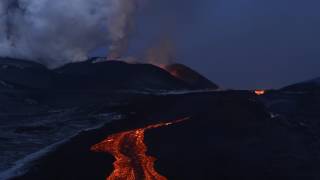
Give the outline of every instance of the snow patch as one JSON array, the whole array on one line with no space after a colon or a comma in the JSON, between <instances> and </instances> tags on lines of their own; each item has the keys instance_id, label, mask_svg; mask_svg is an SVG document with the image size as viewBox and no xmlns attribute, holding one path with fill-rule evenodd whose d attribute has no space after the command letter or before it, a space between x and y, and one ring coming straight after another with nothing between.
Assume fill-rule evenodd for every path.
<instances>
[{"instance_id":1,"label":"snow patch","mask_svg":"<svg viewBox=\"0 0 320 180\"><path fill-rule=\"evenodd\" d=\"M18 161L17 161L13 167L1 173L0 174L0 179L3 180L8 180L12 178L20 176L27 172L30 167L32 166L33 162L39 159L49 153L55 150L61 145L69 141L72 137L66 139L51 145L37 152L33 153ZM73 137L76 136L75 134Z\"/></svg>"},{"instance_id":2,"label":"snow patch","mask_svg":"<svg viewBox=\"0 0 320 180\"><path fill-rule=\"evenodd\" d=\"M270 118L273 119L280 117L280 115L275 113L270 112L269 115L270 113Z\"/></svg>"},{"instance_id":3,"label":"snow patch","mask_svg":"<svg viewBox=\"0 0 320 180\"><path fill-rule=\"evenodd\" d=\"M22 65L15 63L9 63L7 64L3 64L1 65L1 69L16 68L22 70L26 68Z\"/></svg>"},{"instance_id":4,"label":"snow patch","mask_svg":"<svg viewBox=\"0 0 320 180\"><path fill-rule=\"evenodd\" d=\"M106 124L111 122L111 121L123 119L124 115L116 113L101 113L103 114L98 114L99 118L103 120L102 122L88 128L80 130L76 132L72 135L68 136L64 139L48 146L36 152L30 154L24 157L23 159L16 161L12 167L2 172L0 172L0 179L3 180L8 180L22 175L26 173L32 166L35 162L49 153L53 152L54 151L62 145L66 143L78 135L82 132L85 132L101 128L102 127Z\"/></svg>"},{"instance_id":5,"label":"snow patch","mask_svg":"<svg viewBox=\"0 0 320 180\"><path fill-rule=\"evenodd\" d=\"M10 66L8 65L2 65L1 67L2 69L6 69Z\"/></svg>"},{"instance_id":6,"label":"snow patch","mask_svg":"<svg viewBox=\"0 0 320 180\"><path fill-rule=\"evenodd\" d=\"M97 58L91 61L92 64L104 62L108 61L108 59L106 58L100 57L102 58Z\"/></svg>"}]
</instances>

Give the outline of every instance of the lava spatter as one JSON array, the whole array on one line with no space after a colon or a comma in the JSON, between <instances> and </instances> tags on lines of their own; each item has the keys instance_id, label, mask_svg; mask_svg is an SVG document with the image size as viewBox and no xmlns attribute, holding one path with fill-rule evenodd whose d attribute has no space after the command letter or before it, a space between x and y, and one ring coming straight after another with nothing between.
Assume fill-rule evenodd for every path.
<instances>
[{"instance_id":1,"label":"lava spatter","mask_svg":"<svg viewBox=\"0 0 320 180\"><path fill-rule=\"evenodd\" d=\"M116 160L114 163L114 171L105 180L167 180L167 178L161 175L155 170L154 165L156 158L146 155L147 147L144 142L145 130L152 129L167 126L181 122L186 120L189 118L184 118L172 122L166 123L161 123L153 125L148 126L144 128L137 129L123 132L111 135L101 142L91 147L91 150L95 152L105 152L109 153L114 156Z\"/></svg>"}]
</instances>

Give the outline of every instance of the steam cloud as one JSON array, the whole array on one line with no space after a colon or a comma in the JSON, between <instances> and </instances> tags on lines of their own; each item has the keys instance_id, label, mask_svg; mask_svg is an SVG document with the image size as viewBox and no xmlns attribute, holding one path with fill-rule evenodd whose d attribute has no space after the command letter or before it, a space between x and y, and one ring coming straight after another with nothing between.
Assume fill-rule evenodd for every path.
<instances>
[{"instance_id":1,"label":"steam cloud","mask_svg":"<svg viewBox=\"0 0 320 180\"><path fill-rule=\"evenodd\" d=\"M68 62L85 60L90 51L98 47L105 46L111 43L110 52L116 57L126 50L128 34L133 23L133 15L140 1L136 0L53 0L0 0L0 56L29 59L37 61L50 67L55 67Z\"/></svg>"}]
</instances>

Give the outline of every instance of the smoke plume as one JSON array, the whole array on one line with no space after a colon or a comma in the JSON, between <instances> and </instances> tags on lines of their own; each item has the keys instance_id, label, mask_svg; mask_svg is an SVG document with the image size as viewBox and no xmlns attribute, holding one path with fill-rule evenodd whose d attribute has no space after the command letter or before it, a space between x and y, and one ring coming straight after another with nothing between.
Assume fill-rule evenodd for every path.
<instances>
[{"instance_id":1,"label":"smoke plume","mask_svg":"<svg viewBox=\"0 0 320 180\"><path fill-rule=\"evenodd\" d=\"M113 2L114 7L112 13L111 11L110 17L108 21L108 29L110 38L112 42L111 43L108 54L108 59L116 59L120 58L127 49L128 47L129 36L131 31L132 31L134 24L134 15L138 8L142 5L143 1L141 0L112 0Z\"/></svg>"},{"instance_id":2,"label":"smoke plume","mask_svg":"<svg viewBox=\"0 0 320 180\"><path fill-rule=\"evenodd\" d=\"M113 54L121 54L126 48L128 35L133 22L132 16L137 7L137 1L133 0L51 0L0 0L0 56L7 57L22 58L37 61L51 67L55 67L69 62L86 60L90 51L102 46L106 46L111 43L110 50ZM121 55L112 55L116 57Z\"/></svg>"},{"instance_id":3,"label":"smoke plume","mask_svg":"<svg viewBox=\"0 0 320 180\"><path fill-rule=\"evenodd\" d=\"M147 49L145 60L147 62L155 65L162 66L172 63L176 60L176 53L175 46L171 39L169 37L165 37L163 38L162 38L153 46L151 48Z\"/></svg>"}]
</instances>

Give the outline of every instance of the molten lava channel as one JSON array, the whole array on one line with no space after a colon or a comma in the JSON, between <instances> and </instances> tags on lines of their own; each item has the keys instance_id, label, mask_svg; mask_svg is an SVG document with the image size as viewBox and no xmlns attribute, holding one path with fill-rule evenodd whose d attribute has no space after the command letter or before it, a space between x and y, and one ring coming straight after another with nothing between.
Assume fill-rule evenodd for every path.
<instances>
[{"instance_id":1,"label":"molten lava channel","mask_svg":"<svg viewBox=\"0 0 320 180\"><path fill-rule=\"evenodd\" d=\"M172 122L166 123L161 123L153 125L148 126L144 128L137 129L123 132L111 135L101 142L91 147L91 150L95 152L104 152L109 153L114 156L115 160L114 164L114 170L111 175L106 178L106 180L166 180L167 178L161 175L155 170L154 165L156 158L146 155L147 147L144 142L145 131L151 129L159 128L164 126L168 126L174 124L187 120L189 118L184 118Z\"/></svg>"}]
</instances>

